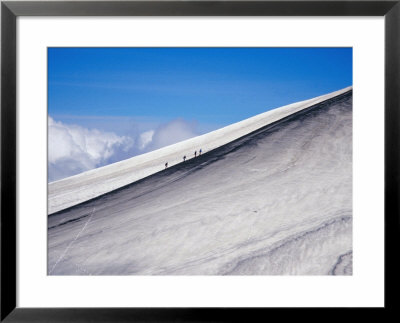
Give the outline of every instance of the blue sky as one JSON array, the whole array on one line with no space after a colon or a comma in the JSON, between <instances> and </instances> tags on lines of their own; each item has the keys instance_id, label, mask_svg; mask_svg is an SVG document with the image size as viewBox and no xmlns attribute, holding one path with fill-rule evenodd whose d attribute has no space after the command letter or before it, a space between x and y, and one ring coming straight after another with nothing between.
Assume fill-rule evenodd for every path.
<instances>
[{"instance_id":1,"label":"blue sky","mask_svg":"<svg viewBox=\"0 0 400 323\"><path fill-rule=\"evenodd\" d=\"M277 107L327 93L352 85L352 48L48 48L48 112L53 121L63 125L79 126L83 129L100 131L133 138L134 139L144 132L157 129L173 122L189 131L186 136L201 134L244 119ZM130 157L128 153L120 158ZM131 154L139 154L138 150Z\"/></svg>"},{"instance_id":2,"label":"blue sky","mask_svg":"<svg viewBox=\"0 0 400 323\"><path fill-rule=\"evenodd\" d=\"M177 118L194 119L201 123L230 124L273 108L333 91L352 84L352 48L346 48L152 48L48 48L49 68L49 114L56 116L128 116L158 118Z\"/></svg>"}]
</instances>

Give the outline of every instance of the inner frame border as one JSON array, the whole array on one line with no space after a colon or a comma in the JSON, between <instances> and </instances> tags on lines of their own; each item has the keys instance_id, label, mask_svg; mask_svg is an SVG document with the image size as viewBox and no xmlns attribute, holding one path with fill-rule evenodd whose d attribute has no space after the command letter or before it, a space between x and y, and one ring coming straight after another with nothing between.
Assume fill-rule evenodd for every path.
<instances>
[{"instance_id":1,"label":"inner frame border","mask_svg":"<svg viewBox=\"0 0 400 323\"><path fill-rule=\"evenodd\" d=\"M395 310L396 303L393 291L400 285L395 260L399 251L400 221L399 216L400 196L399 192L400 166L399 134L400 124L400 0L360 1L336 1L332 0L294 1L258 0L260 1L42 1L2 1L1 6L1 239L0 320L10 322L33 321L63 322L110 321L117 322L140 321L156 322L179 321L230 321L247 320L253 315L265 314L266 309L242 308L196 308L20 308L16 307L17 292L16 287L16 161L16 20L18 16L384 16L385 21L385 176L385 308L372 312L382 319L382 310ZM288 308L275 308L276 315Z\"/></svg>"}]
</instances>

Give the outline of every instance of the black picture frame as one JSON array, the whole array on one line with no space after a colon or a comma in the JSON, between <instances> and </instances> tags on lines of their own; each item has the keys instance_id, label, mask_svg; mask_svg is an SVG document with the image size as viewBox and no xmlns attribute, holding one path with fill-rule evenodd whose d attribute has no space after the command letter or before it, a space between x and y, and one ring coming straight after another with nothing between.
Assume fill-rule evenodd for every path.
<instances>
[{"instance_id":1,"label":"black picture frame","mask_svg":"<svg viewBox=\"0 0 400 323\"><path fill-rule=\"evenodd\" d=\"M400 202L399 185L400 155L399 144L400 114L400 1L331 1L274 1L262 0L260 1L64 1L25 1L2 1L1 6L1 296L1 321L10 322L84 322L88 321L105 322L171 322L194 321L198 322L213 321L252 321L253 315L263 315L266 309L222 308L82 308L16 308L17 293L16 288L16 191L17 187L16 174L16 37L16 20L18 16L384 16L385 22L385 193L385 308L367 312L369 317L373 315L382 320L382 311L396 311L396 296L394 292L399 287L398 268L395 264L399 254L399 206ZM269 309L281 313L284 309ZM335 315L331 309L325 309L331 315ZM300 309L291 309L301 313L305 312Z\"/></svg>"}]
</instances>

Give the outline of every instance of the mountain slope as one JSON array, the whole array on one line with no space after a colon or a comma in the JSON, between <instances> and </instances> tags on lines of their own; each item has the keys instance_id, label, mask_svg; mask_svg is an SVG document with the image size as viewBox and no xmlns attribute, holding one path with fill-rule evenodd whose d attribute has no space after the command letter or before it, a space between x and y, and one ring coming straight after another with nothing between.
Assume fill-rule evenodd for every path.
<instances>
[{"instance_id":1,"label":"mountain slope","mask_svg":"<svg viewBox=\"0 0 400 323\"><path fill-rule=\"evenodd\" d=\"M204 153L224 145L250 133L262 127L282 119L306 108L341 94L349 90L351 87L308 100L299 102L269 111L228 126L206 134L166 147L116 163L95 169L48 184L48 215L97 197L151 175L163 170L166 162L171 166L181 163L184 155L191 159L195 150L202 149Z\"/></svg>"},{"instance_id":2,"label":"mountain slope","mask_svg":"<svg viewBox=\"0 0 400 323\"><path fill-rule=\"evenodd\" d=\"M321 102L296 111L246 135L212 150L201 156L176 165L89 201L49 216L48 223L48 273L54 275L162 275L289 274L316 275L352 273L352 91L347 89Z\"/></svg>"}]
</instances>

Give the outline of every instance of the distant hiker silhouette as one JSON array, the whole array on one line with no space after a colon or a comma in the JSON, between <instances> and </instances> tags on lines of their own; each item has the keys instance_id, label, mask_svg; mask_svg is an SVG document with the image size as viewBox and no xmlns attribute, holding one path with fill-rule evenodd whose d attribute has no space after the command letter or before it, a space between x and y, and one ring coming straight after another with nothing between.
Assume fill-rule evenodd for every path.
<instances>
[{"instance_id":1,"label":"distant hiker silhouette","mask_svg":"<svg viewBox=\"0 0 400 323\"><path fill-rule=\"evenodd\" d=\"M194 154L195 158L197 155L197 151L195 151Z\"/></svg>"},{"instance_id":2,"label":"distant hiker silhouette","mask_svg":"<svg viewBox=\"0 0 400 323\"><path fill-rule=\"evenodd\" d=\"M185 161L186 160L186 156L183 156L183 161Z\"/></svg>"},{"instance_id":3,"label":"distant hiker silhouette","mask_svg":"<svg viewBox=\"0 0 400 323\"><path fill-rule=\"evenodd\" d=\"M168 166L168 162L166 162L165 165L165 170Z\"/></svg>"},{"instance_id":4,"label":"distant hiker silhouette","mask_svg":"<svg viewBox=\"0 0 400 323\"><path fill-rule=\"evenodd\" d=\"M202 149L200 149L199 152L199 157L201 155L202 151Z\"/></svg>"}]
</instances>

